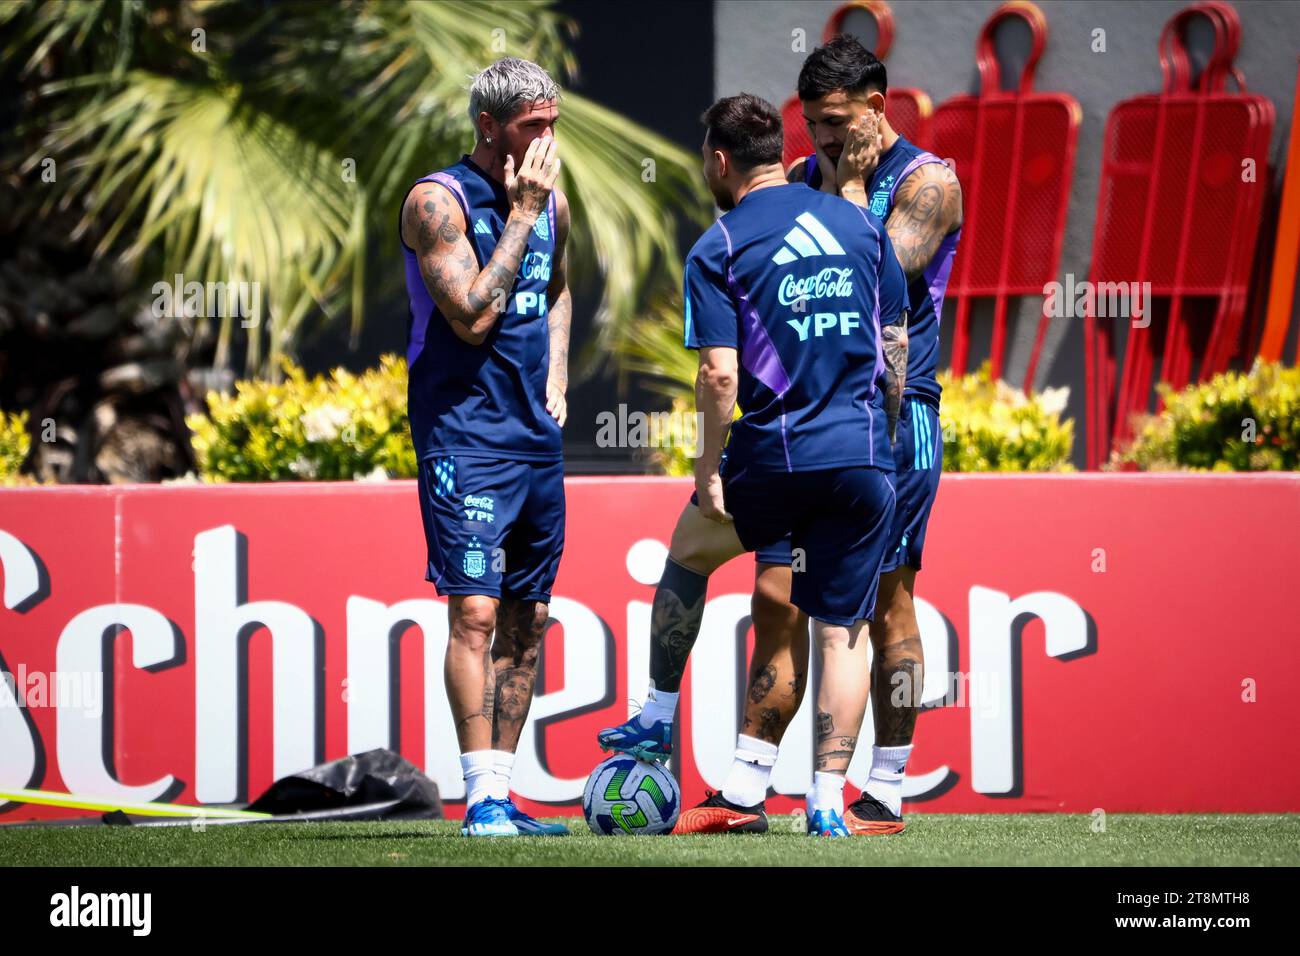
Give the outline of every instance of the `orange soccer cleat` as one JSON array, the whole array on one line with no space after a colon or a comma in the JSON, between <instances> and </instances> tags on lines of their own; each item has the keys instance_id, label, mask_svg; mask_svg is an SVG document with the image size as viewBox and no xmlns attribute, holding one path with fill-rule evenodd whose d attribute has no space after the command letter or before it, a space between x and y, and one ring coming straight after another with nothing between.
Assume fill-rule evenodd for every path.
<instances>
[{"instance_id":1,"label":"orange soccer cleat","mask_svg":"<svg viewBox=\"0 0 1300 956\"><path fill-rule=\"evenodd\" d=\"M768 822L763 801L753 806L740 806L725 799L720 792L706 791L706 799L697 806L682 812L672 834L710 833L767 833Z\"/></svg>"},{"instance_id":2,"label":"orange soccer cleat","mask_svg":"<svg viewBox=\"0 0 1300 956\"><path fill-rule=\"evenodd\" d=\"M884 835L898 833L905 829L906 825L901 816L892 812L888 807L874 797L864 791L856 801L849 805L844 815L845 824L851 835Z\"/></svg>"}]
</instances>

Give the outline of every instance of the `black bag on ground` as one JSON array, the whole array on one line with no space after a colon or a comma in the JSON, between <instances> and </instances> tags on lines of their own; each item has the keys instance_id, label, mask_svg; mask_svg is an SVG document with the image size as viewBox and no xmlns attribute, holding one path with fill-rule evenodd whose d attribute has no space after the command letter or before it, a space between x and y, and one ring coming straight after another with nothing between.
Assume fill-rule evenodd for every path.
<instances>
[{"instance_id":1,"label":"black bag on ground","mask_svg":"<svg viewBox=\"0 0 1300 956\"><path fill-rule=\"evenodd\" d=\"M348 756L278 780L246 809L281 816L298 813L338 810L349 819L357 819L359 813L370 819L401 820L444 818L437 785L403 757L387 749L375 750ZM365 814L365 807L374 807L374 815Z\"/></svg>"}]
</instances>

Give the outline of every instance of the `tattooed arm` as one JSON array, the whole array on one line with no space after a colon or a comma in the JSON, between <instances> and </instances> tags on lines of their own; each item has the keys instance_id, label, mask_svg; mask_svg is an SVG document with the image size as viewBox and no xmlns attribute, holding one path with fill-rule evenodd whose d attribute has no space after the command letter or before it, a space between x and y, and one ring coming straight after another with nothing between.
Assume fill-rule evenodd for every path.
<instances>
[{"instance_id":1,"label":"tattooed arm","mask_svg":"<svg viewBox=\"0 0 1300 956\"><path fill-rule=\"evenodd\" d=\"M899 185L892 210L886 224L897 257L904 270L908 283L921 276L930 263L944 238L962 224L962 194L958 178L948 166L938 163L928 163L919 167Z\"/></svg>"},{"instance_id":2,"label":"tattooed arm","mask_svg":"<svg viewBox=\"0 0 1300 956\"><path fill-rule=\"evenodd\" d=\"M695 461L694 467L699 509L705 518L722 523L731 522L731 516L725 512L721 479L719 472L721 455L733 417L738 389L738 350L733 348L721 346L699 348L699 368L696 384L696 406L700 419L701 454Z\"/></svg>"},{"instance_id":3,"label":"tattooed arm","mask_svg":"<svg viewBox=\"0 0 1300 956\"><path fill-rule=\"evenodd\" d=\"M903 310L901 319L897 324L885 326L881 329L885 369L885 383L884 394L889 436L891 444L896 441L896 430L901 411L908 361L907 311Z\"/></svg>"},{"instance_id":4,"label":"tattooed arm","mask_svg":"<svg viewBox=\"0 0 1300 956\"><path fill-rule=\"evenodd\" d=\"M505 176L512 209L492 257L480 272L466 233L464 213L449 191L436 183L422 183L412 190L403 206L402 239L417 254L421 273L429 293L460 339L474 345L482 344L502 312L537 216L544 213L559 167L552 138L532 142L516 176L512 157L507 159Z\"/></svg>"},{"instance_id":5,"label":"tattooed arm","mask_svg":"<svg viewBox=\"0 0 1300 956\"><path fill-rule=\"evenodd\" d=\"M562 427L567 417L568 356L572 307L571 296L567 283L567 241L570 225L570 213L567 197L556 188L556 231L554 263L551 280L548 287L549 369L547 388L547 410Z\"/></svg>"}]
</instances>

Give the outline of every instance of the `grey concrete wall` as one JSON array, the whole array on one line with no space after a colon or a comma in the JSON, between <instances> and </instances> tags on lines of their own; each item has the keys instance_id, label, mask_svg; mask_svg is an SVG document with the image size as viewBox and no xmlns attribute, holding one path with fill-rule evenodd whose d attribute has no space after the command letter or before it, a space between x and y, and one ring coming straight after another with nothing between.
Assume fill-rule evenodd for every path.
<instances>
[{"instance_id":1,"label":"grey concrete wall","mask_svg":"<svg viewBox=\"0 0 1300 956\"><path fill-rule=\"evenodd\" d=\"M1069 91L1084 110L1060 270L1082 280L1088 273L1104 127L1111 108L1122 99L1158 89L1162 82L1157 53L1158 35L1169 17L1188 4L1171 0L1039 0L1049 26L1047 46L1036 72L1035 89ZM809 51L819 43L826 19L841 4L836 0L795 0L788 2L717 0L715 7L715 93L720 96L745 90L779 104L791 94L805 53L792 50L793 30L804 29ZM1000 4L997 0L892 0L896 37L886 60L891 84L923 88L937 105L953 95L978 91L974 44L982 25ZM1300 46L1300 3L1293 0L1240 0L1234 4L1242 22L1242 44L1236 61L1250 89L1271 97L1278 111L1269 164L1277 180L1291 123ZM1076 461L1082 464L1084 376L1082 328L1077 320L1061 319L1051 326L1035 385L1070 385L1070 414L1076 418ZM1022 382L1042 300L1021 302L1022 321L1015 326L1006 373L1008 380ZM989 314L974 309L972 359L977 361L987 354ZM1106 53L1093 53L1093 30L1105 29Z\"/></svg>"}]
</instances>

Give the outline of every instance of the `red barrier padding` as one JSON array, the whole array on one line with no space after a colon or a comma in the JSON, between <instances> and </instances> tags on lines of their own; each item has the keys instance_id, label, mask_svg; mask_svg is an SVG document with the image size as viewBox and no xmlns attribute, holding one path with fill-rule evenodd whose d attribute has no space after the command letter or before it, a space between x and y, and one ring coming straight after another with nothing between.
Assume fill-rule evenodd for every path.
<instances>
[{"instance_id":1,"label":"red barrier padding","mask_svg":"<svg viewBox=\"0 0 1300 956\"><path fill-rule=\"evenodd\" d=\"M0 683L0 790L24 787L142 800L217 803L255 798L279 775L376 746L393 746L437 781L454 814L463 791L442 673L447 611L423 576L425 554L415 484L402 483L21 489L0 492L0 659L13 680ZM916 594L928 676L906 792L923 809L939 811L1300 811L1296 629L1295 567L1300 567L1300 476L1123 475L963 476L944 476ZM532 812L576 813L585 776L602 758L593 735L626 715L626 701L645 692L651 600L673 524L691 489L689 480L576 478L567 481L569 524L537 691L516 763L514 786ZM702 630L682 692L681 754L673 768L690 803L720 784L730 762L747 665L752 560L741 557L713 576ZM786 738L773 782L775 812L799 806L812 774L811 695ZM70 816L76 811L8 806L0 821ZM872 740L868 719L849 780L864 782ZM1214 760L1230 763L1231 773L1205 776ZM95 715L95 679L105 682Z\"/></svg>"}]
</instances>

